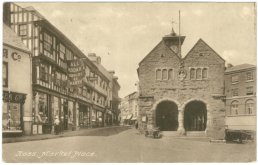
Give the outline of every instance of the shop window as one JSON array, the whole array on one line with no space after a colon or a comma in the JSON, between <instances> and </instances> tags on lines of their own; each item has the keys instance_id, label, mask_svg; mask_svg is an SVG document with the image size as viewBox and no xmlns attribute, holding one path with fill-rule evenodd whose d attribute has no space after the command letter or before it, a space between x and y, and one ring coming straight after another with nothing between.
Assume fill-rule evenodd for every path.
<instances>
[{"instance_id":1,"label":"shop window","mask_svg":"<svg viewBox=\"0 0 258 165\"><path fill-rule=\"evenodd\" d=\"M48 123L49 121L48 105L48 103L47 94L41 93L39 93L38 109L38 114L36 114L36 121L39 123Z\"/></svg>"},{"instance_id":2,"label":"shop window","mask_svg":"<svg viewBox=\"0 0 258 165\"><path fill-rule=\"evenodd\" d=\"M21 130L21 109L20 103L16 103L4 102L3 105L2 128L4 130Z\"/></svg>"},{"instance_id":3,"label":"shop window","mask_svg":"<svg viewBox=\"0 0 258 165\"><path fill-rule=\"evenodd\" d=\"M41 62L39 70L39 76L40 80L47 82L48 82L49 78L49 70L47 65L46 64L42 64Z\"/></svg>"},{"instance_id":4,"label":"shop window","mask_svg":"<svg viewBox=\"0 0 258 165\"><path fill-rule=\"evenodd\" d=\"M44 35L44 50L48 51L48 52L52 53L53 44L53 40L51 36L45 32Z\"/></svg>"},{"instance_id":5,"label":"shop window","mask_svg":"<svg viewBox=\"0 0 258 165\"><path fill-rule=\"evenodd\" d=\"M238 96L238 89L236 88L237 89L232 89L232 97Z\"/></svg>"},{"instance_id":6,"label":"shop window","mask_svg":"<svg viewBox=\"0 0 258 165\"><path fill-rule=\"evenodd\" d=\"M246 80L248 81L252 81L253 79L253 72L247 72L246 75Z\"/></svg>"},{"instance_id":7,"label":"shop window","mask_svg":"<svg viewBox=\"0 0 258 165\"><path fill-rule=\"evenodd\" d=\"M168 74L167 69L163 69L162 72L162 80L167 80L168 78Z\"/></svg>"},{"instance_id":8,"label":"shop window","mask_svg":"<svg viewBox=\"0 0 258 165\"><path fill-rule=\"evenodd\" d=\"M161 70L159 69L157 69L156 72L156 80L161 80L162 76Z\"/></svg>"},{"instance_id":9,"label":"shop window","mask_svg":"<svg viewBox=\"0 0 258 165\"><path fill-rule=\"evenodd\" d=\"M202 73L202 77L203 79L207 79L208 77L208 69L207 68L203 68Z\"/></svg>"},{"instance_id":10,"label":"shop window","mask_svg":"<svg viewBox=\"0 0 258 165\"><path fill-rule=\"evenodd\" d=\"M253 114L254 105L254 101L252 100L247 100L245 106L246 110L245 108L245 113L248 114Z\"/></svg>"},{"instance_id":11,"label":"shop window","mask_svg":"<svg viewBox=\"0 0 258 165\"><path fill-rule=\"evenodd\" d=\"M60 43L59 46L59 56L63 61L65 58L65 46Z\"/></svg>"},{"instance_id":12,"label":"shop window","mask_svg":"<svg viewBox=\"0 0 258 165\"><path fill-rule=\"evenodd\" d=\"M8 87L8 63L7 62L3 62L2 75L3 82L1 83L3 83L3 87Z\"/></svg>"},{"instance_id":13,"label":"shop window","mask_svg":"<svg viewBox=\"0 0 258 165\"><path fill-rule=\"evenodd\" d=\"M198 80L202 79L202 73L200 72L202 72L201 68L197 68L196 71L196 77Z\"/></svg>"},{"instance_id":14,"label":"shop window","mask_svg":"<svg viewBox=\"0 0 258 165\"><path fill-rule=\"evenodd\" d=\"M231 104L231 109L230 114L233 115L238 115L238 101L233 101Z\"/></svg>"},{"instance_id":15,"label":"shop window","mask_svg":"<svg viewBox=\"0 0 258 165\"><path fill-rule=\"evenodd\" d=\"M195 77L195 70L196 69L192 68L190 70L190 79L195 79L196 75Z\"/></svg>"},{"instance_id":16,"label":"shop window","mask_svg":"<svg viewBox=\"0 0 258 165\"><path fill-rule=\"evenodd\" d=\"M168 74L168 79L171 80L173 79L173 69L169 69Z\"/></svg>"},{"instance_id":17,"label":"shop window","mask_svg":"<svg viewBox=\"0 0 258 165\"><path fill-rule=\"evenodd\" d=\"M253 86L249 86L251 87L246 87L246 95L253 95L254 91L253 90Z\"/></svg>"},{"instance_id":18,"label":"shop window","mask_svg":"<svg viewBox=\"0 0 258 165\"><path fill-rule=\"evenodd\" d=\"M27 36L27 25L26 24L23 24L19 25L19 36Z\"/></svg>"},{"instance_id":19,"label":"shop window","mask_svg":"<svg viewBox=\"0 0 258 165\"><path fill-rule=\"evenodd\" d=\"M238 83L239 79L238 75L234 75L233 77L232 75L232 82L231 80L232 84Z\"/></svg>"}]
</instances>

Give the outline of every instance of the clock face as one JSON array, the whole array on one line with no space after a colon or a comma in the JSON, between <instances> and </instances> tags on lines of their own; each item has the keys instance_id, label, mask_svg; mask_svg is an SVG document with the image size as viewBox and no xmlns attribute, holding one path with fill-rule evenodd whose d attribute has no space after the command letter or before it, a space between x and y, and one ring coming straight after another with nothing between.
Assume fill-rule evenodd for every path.
<instances>
[{"instance_id":1,"label":"clock face","mask_svg":"<svg viewBox=\"0 0 258 165\"><path fill-rule=\"evenodd\" d=\"M172 48L171 49L176 53L178 52L178 47L174 45L170 47Z\"/></svg>"}]
</instances>

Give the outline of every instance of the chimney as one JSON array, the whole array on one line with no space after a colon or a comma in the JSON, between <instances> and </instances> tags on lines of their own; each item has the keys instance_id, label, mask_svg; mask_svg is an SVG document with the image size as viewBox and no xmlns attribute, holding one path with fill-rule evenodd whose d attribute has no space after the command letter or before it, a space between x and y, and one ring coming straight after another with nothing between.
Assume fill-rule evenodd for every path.
<instances>
[{"instance_id":1,"label":"chimney","mask_svg":"<svg viewBox=\"0 0 258 165\"><path fill-rule=\"evenodd\" d=\"M96 57L97 58L95 53L88 53L88 56L91 61L96 62L97 61Z\"/></svg>"},{"instance_id":2,"label":"chimney","mask_svg":"<svg viewBox=\"0 0 258 165\"><path fill-rule=\"evenodd\" d=\"M227 68L230 68L234 66L230 63L228 63L227 66Z\"/></svg>"},{"instance_id":3,"label":"chimney","mask_svg":"<svg viewBox=\"0 0 258 165\"><path fill-rule=\"evenodd\" d=\"M96 60L97 64L101 64L101 57L99 55Z\"/></svg>"}]
</instances>

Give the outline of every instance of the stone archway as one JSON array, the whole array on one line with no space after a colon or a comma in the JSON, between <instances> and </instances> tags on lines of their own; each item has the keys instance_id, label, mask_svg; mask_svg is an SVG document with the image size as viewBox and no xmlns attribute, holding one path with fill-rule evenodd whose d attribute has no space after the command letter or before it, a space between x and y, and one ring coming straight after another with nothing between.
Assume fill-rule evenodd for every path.
<instances>
[{"instance_id":1,"label":"stone archway","mask_svg":"<svg viewBox=\"0 0 258 165\"><path fill-rule=\"evenodd\" d=\"M178 107L176 103L172 101L168 100L164 100L164 101L159 102L156 107L156 126L158 126L159 127L161 131L177 131L178 127Z\"/></svg>"},{"instance_id":2,"label":"stone archway","mask_svg":"<svg viewBox=\"0 0 258 165\"><path fill-rule=\"evenodd\" d=\"M185 105L184 112L184 125L185 131L205 131L207 126L207 109L206 104L202 101L198 100L194 100L189 102Z\"/></svg>"}]
</instances>

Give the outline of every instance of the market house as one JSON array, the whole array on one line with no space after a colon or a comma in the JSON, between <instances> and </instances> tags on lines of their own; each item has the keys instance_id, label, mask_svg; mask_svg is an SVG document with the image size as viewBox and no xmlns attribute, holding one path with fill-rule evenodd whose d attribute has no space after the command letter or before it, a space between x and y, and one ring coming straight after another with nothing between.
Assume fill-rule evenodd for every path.
<instances>
[{"instance_id":1,"label":"market house","mask_svg":"<svg viewBox=\"0 0 258 165\"><path fill-rule=\"evenodd\" d=\"M31 54L30 52L23 43L20 38L17 37L14 31L4 24L3 27L3 57L2 74L3 92L2 129L4 136L14 135L21 134L30 135L31 133L32 116L31 109L32 109L31 96L32 91L31 86Z\"/></svg>"}]
</instances>

